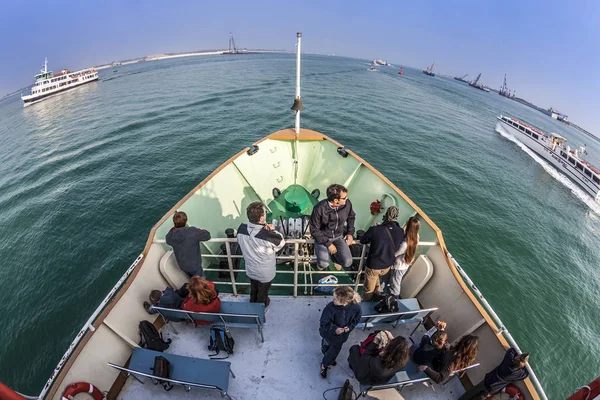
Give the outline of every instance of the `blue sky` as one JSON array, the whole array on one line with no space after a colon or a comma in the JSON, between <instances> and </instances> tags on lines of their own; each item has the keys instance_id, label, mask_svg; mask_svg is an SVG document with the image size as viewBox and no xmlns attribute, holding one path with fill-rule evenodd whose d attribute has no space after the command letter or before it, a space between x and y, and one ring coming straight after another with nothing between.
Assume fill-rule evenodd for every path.
<instances>
[{"instance_id":1,"label":"blue sky","mask_svg":"<svg viewBox=\"0 0 600 400\"><path fill-rule=\"evenodd\" d=\"M279 2L271 1L142 1L102 2L28 1L8 0L0 14L0 96L31 83L45 56L54 70L64 67L76 69L112 61L163 53L227 47L229 30L233 32L240 46L248 48L274 48L294 50L295 31L303 31L303 51L366 58L384 58L391 62L422 68L436 60L436 70L445 74L474 76L481 71L484 84L498 89L506 72L510 89L516 89L517 95L542 106L551 106L569 115L571 120L600 136L600 80L597 75L600 69L600 1L445 1L415 2L393 1L368 2L326 1Z\"/></svg>"}]
</instances>

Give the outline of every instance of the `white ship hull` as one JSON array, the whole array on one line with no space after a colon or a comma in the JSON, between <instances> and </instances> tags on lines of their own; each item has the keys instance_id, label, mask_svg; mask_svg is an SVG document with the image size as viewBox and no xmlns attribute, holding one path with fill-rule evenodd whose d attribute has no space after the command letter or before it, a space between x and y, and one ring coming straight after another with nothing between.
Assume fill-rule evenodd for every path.
<instances>
[{"instance_id":1,"label":"white ship hull","mask_svg":"<svg viewBox=\"0 0 600 400\"><path fill-rule=\"evenodd\" d=\"M38 102L47 98L67 91L88 83L98 81L98 74L95 70L94 72L85 73L77 77L68 78L70 79L63 86L59 86L63 83L44 85L51 89L42 92L41 89L48 89L44 87L38 89L31 89L35 90L40 92L20 97L22 98L24 107Z\"/></svg>"},{"instance_id":2,"label":"white ship hull","mask_svg":"<svg viewBox=\"0 0 600 400\"><path fill-rule=\"evenodd\" d=\"M600 203L600 184L596 183L593 178L594 173L590 171L593 177L589 177L582 171L587 169L584 165L582 170L577 167L578 161L569 155L566 159L561 153L566 153L564 148L557 146L553 150L551 141L543 136L538 135L538 140L498 117L497 128L501 127L507 132L514 136L521 142L577 184L596 201ZM569 161L570 158L574 163Z\"/></svg>"}]
</instances>

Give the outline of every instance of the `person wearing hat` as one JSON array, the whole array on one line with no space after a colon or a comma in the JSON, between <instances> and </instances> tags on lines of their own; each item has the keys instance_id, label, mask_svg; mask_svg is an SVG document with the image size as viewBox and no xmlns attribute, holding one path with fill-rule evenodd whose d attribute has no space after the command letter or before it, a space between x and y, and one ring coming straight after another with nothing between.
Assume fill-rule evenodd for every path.
<instances>
[{"instance_id":1,"label":"person wearing hat","mask_svg":"<svg viewBox=\"0 0 600 400\"><path fill-rule=\"evenodd\" d=\"M370 227L360 239L361 244L370 244L366 265L363 298L364 301L371 301L375 292L380 292L381 288L380 279L388 273L395 262L396 258L396 254L404 241L405 235L403 228L397 222L399 212L398 208L394 206L389 206L383 218L383 223Z\"/></svg>"}]
</instances>

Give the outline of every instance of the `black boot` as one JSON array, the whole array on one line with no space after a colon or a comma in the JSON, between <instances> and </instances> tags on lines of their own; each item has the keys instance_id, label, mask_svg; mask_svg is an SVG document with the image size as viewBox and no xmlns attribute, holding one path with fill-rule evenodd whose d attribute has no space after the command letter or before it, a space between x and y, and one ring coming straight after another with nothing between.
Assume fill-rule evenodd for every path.
<instances>
[{"instance_id":1,"label":"black boot","mask_svg":"<svg viewBox=\"0 0 600 400\"><path fill-rule=\"evenodd\" d=\"M327 377L327 373L328 367L324 366L321 363L321 367L320 374L322 377L322 378L326 379Z\"/></svg>"}]
</instances>

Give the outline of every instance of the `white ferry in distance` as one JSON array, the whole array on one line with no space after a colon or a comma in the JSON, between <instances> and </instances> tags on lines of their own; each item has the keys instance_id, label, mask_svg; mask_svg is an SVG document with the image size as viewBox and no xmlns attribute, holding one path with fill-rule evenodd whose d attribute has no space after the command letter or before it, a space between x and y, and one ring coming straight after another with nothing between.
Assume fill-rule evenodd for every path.
<instances>
[{"instance_id":1,"label":"white ferry in distance","mask_svg":"<svg viewBox=\"0 0 600 400\"><path fill-rule=\"evenodd\" d=\"M74 72L64 69L59 73L55 74L47 69L47 59L45 59L44 67L41 69L39 74L35 75L36 83L32 86L30 95L20 96L26 106L51 96L71 89L84 84L98 80L98 72L94 69L87 69Z\"/></svg>"},{"instance_id":2,"label":"white ferry in distance","mask_svg":"<svg viewBox=\"0 0 600 400\"><path fill-rule=\"evenodd\" d=\"M496 129L503 128L507 132L514 136L529 148L549 162L556 168L582 187L596 202L600 202L600 171L582 159L583 154L586 152L585 148L576 149L572 150L566 143L566 139L560 135L553 133L545 133L529 125L514 118L499 116Z\"/></svg>"}]
</instances>

